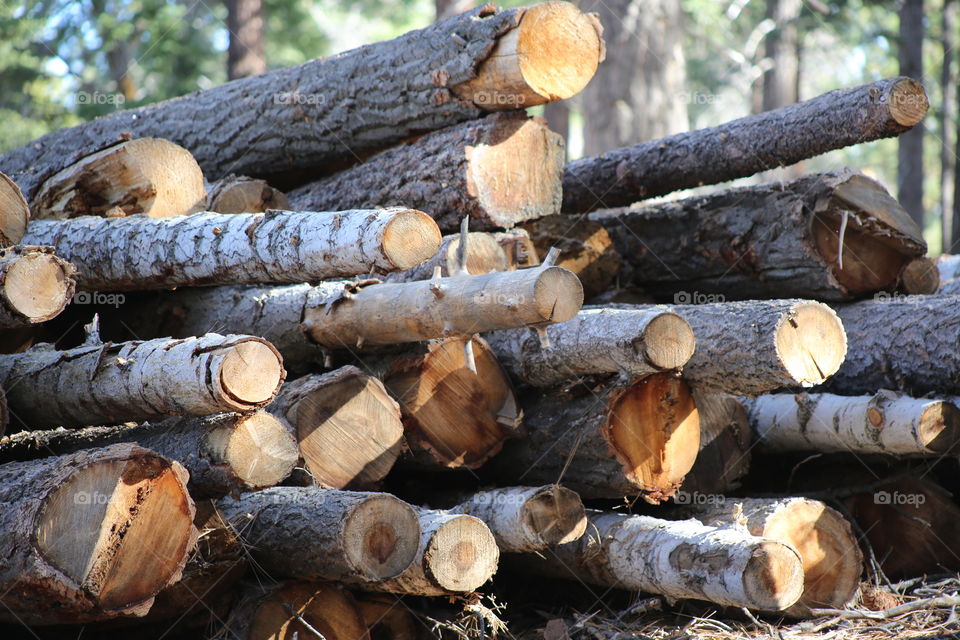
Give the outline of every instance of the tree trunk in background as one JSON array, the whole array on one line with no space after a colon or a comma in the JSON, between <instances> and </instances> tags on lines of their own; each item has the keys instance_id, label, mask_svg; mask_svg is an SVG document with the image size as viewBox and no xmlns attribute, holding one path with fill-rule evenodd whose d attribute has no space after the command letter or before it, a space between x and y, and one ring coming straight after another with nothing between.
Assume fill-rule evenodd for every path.
<instances>
[{"instance_id":1,"label":"tree trunk in background","mask_svg":"<svg viewBox=\"0 0 960 640\"><path fill-rule=\"evenodd\" d=\"M562 136L564 143L566 158L570 158L570 150L566 143L569 141L570 133L570 124L571 106L572 100L549 102L544 107L543 117L547 120L548 129Z\"/></svg>"},{"instance_id":2,"label":"tree trunk in background","mask_svg":"<svg viewBox=\"0 0 960 640\"><path fill-rule=\"evenodd\" d=\"M957 90L956 76L953 58L955 54L958 4L955 0L943 0L942 27L942 37L941 41L943 57L941 73L942 102L940 122L941 148L940 203L942 231L942 252L947 253L951 252L960 233L954 214L954 198L956 162L954 156L954 150L950 142L953 134L953 123L956 113L955 94Z\"/></svg>"},{"instance_id":3,"label":"tree trunk in background","mask_svg":"<svg viewBox=\"0 0 960 640\"><path fill-rule=\"evenodd\" d=\"M924 127L922 121L917 126L901 135L899 139L898 162L898 200L923 229L923 141ZM923 78L922 48L924 35L923 14L923 0L904 0L899 10L900 24L899 30L900 44L900 74L917 79Z\"/></svg>"},{"instance_id":4,"label":"tree trunk in background","mask_svg":"<svg viewBox=\"0 0 960 640\"><path fill-rule=\"evenodd\" d=\"M614 52L598 69L596 76L583 92L582 103L584 115L584 155L593 155L616 148L684 131L688 128L686 101L682 99L686 86L685 62L681 46L683 36L681 4L674 0L585 0L579 4L582 11L599 13L608 50Z\"/></svg>"},{"instance_id":5,"label":"tree trunk in background","mask_svg":"<svg viewBox=\"0 0 960 640\"><path fill-rule=\"evenodd\" d=\"M264 73L267 69L264 51L264 20L262 8L262 0L226 0L228 13L227 24L229 35L227 70L228 79L232 80Z\"/></svg>"},{"instance_id":6,"label":"tree trunk in background","mask_svg":"<svg viewBox=\"0 0 960 640\"><path fill-rule=\"evenodd\" d=\"M473 9L477 3L473 0L435 0L435 20L438 21L464 12Z\"/></svg>"},{"instance_id":7,"label":"tree trunk in background","mask_svg":"<svg viewBox=\"0 0 960 640\"><path fill-rule=\"evenodd\" d=\"M799 101L799 43L800 39L797 23L803 5L802 0L767 0L766 11L766 18L775 24L775 28L767 34L765 40L764 55L771 62L771 67L765 71L762 77L761 111L768 111L794 104ZM793 166L774 169L764 174L765 181L798 179L803 173L802 163Z\"/></svg>"}]
</instances>

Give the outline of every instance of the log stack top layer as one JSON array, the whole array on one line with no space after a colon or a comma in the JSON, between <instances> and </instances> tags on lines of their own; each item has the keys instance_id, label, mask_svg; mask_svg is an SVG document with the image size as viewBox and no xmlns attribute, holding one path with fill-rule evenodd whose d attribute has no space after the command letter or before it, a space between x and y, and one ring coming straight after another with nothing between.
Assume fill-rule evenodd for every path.
<instances>
[{"instance_id":1,"label":"log stack top layer","mask_svg":"<svg viewBox=\"0 0 960 640\"><path fill-rule=\"evenodd\" d=\"M19 187L4 173L0 172L0 245L8 247L19 243L26 229L30 214L30 209Z\"/></svg>"}]
</instances>

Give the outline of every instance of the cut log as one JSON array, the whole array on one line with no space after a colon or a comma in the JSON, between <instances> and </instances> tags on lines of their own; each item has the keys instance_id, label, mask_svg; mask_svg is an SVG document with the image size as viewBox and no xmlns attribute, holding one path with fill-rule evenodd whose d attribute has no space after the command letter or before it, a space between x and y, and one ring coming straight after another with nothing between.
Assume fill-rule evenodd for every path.
<instances>
[{"instance_id":1,"label":"cut log","mask_svg":"<svg viewBox=\"0 0 960 640\"><path fill-rule=\"evenodd\" d=\"M492 533L482 520L472 516L425 509L417 509L421 534L416 558L410 566L397 577L380 582L368 582L358 586L363 589L415 595L436 596L472 592L488 581L496 572L499 560L499 549Z\"/></svg>"},{"instance_id":2,"label":"cut log","mask_svg":"<svg viewBox=\"0 0 960 640\"><path fill-rule=\"evenodd\" d=\"M206 415L228 411L249 411L269 403L275 396L285 375L279 354L269 343L256 337L208 335L180 340L161 339L138 342L94 344L60 351L43 344L22 353L0 355L0 386L7 390L7 398L12 414L27 427L76 426L156 419L174 415Z\"/></svg>"},{"instance_id":3,"label":"cut log","mask_svg":"<svg viewBox=\"0 0 960 640\"><path fill-rule=\"evenodd\" d=\"M665 370L678 369L684 366L694 353L695 341L694 332L687 321L664 308L613 309L600 307L582 309L573 319L546 327L546 347L533 330L517 329L486 334L487 339L503 365L513 375L527 383L542 387L554 386L567 379L593 374L620 373L630 379Z\"/></svg>"},{"instance_id":4,"label":"cut log","mask_svg":"<svg viewBox=\"0 0 960 640\"><path fill-rule=\"evenodd\" d=\"M299 457L298 446L285 423L261 410L248 415L228 413L202 417L174 418L133 427L122 426L96 427L74 430L59 429L17 433L0 441L0 458L3 462L35 459L52 454L57 455L124 442L134 443L181 463L190 474L189 489L194 497L219 497L242 490L254 490L278 484L291 473Z\"/></svg>"},{"instance_id":5,"label":"cut log","mask_svg":"<svg viewBox=\"0 0 960 640\"><path fill-rule=\"evenodd\" d=\"M424 626L405 605L401 604L398 596L388 594L366 593L356 593L355 598L364 623L367 627L371 640L423 640L430 636L428 627Z\"/></svg>"},{"instance_id":6,"label":"cut log","mask_svg":"<svg viewBox=\"0 0 960 640\"><path fill-rule=\"evenodd\" d=\"M121 217L138 214L159 218L188 214L203 210L205 195L203 173L189 151L167 140L156 138L141 138L120 143L81 158L41 183L32 201L31 212L33 219L65 219L89 215L94 216Z\"/></svg>"},{"instance_id":7,"label":"cut log","mask_svg":"<svg viewBox=\"0 0 960 640\"><path fill-rule=\"evenodd\" d=\"M5 174L0 171L0 246L7 247L19 244L26 230L30 214L30 209L19 187Z\"/></svg>"},{"instance_id":8,"label":"cut log","mask_svg":"<svg viewBox=\"0 0 960 640\"><path fill-rule=\"evenodd\" d=\"M522 111L492 115L435 132L383 152L354 167L303 186L289 193L291 204L298 210L327 211L395 206L410 207L428 212L444 232L458 231L463 218L469 215L471 228L478 230L509 228L520 222L559 212L565 151L562 137L550 131L541 118L528 118Z\"/></svg>"},{"instance_id":9,"label":"cut log","mask_svg":"<svg viewBox=\"0 0 960 640\"><path fill-rule=\"evenodd\" d=\"M269 210L290 210L291 206L287 197L284 193L270 186L265 180L233 175L229 175L211 186L207 192L204 210L219 213L254 213L265 212Z\"/></svg>"},{"instance_id":10,"label":"cut log","mask_svg":"<svg viewBox=\"0 0 960 640\"><path fill-rule=\"evenodd\" d=\"M605 207L626 206L637 201L707 184L716 184L794 163L833 150L874 140L896 136L922 121L929 105L924 87L916 80L900 76L853 88L836 90L797 104L749 116L710 128L682 133L571 162L565 167L563 185L563 212L582 213Z\"/></svg>"},{"instance_id":11,"label":"cut log","mask_svg":"<svg viewBox=\"0 0 960 640\"><path fill-rule=\"evenodd\" d=\"M449 277L461 273L459 261L460 233L443 236L440 247L436 254L420 265L404 271L388 274L382 279L386 282L406 282L431 279L435 274L435 270L439 267L441 277ZM493 234L481 232L471 232L468 237L467 248L467 274L483 274L495 271L509 271L510 264L504 250Z\"/></svg>"},{"instance_id":12,"label":"cut log","mask_svg":"<svg viewBox=\"0 0 960 640\"><path fill-rule=\"evenodd\" d=\"M882 390L871 396L840 396L829 394L781 394L760 396L749 403L750 422L754 432L765 448L771 451L809 451L884 454L902 457L939 457L960 452L960 409L951 401L906 397Z\"/></svg>"},{"instance_id":13,"label":"cut log","mask_svg":"<svg viewBox=\"0 0 960 640\"><path fill-rule=\"evenodd\" d=\"M587 523L581 498L575 492L557 485L548 485L539 487L510 487L478 492L453 508L449 512L467 514L478 518L486 524L492 533L501 552L534 552L558 545L570 543L580 538L586 529Z\"/></svg>"},{"instance_id":14,"label":"cut log","mask_svg":"<svg viewBox=\"0 0 960 640\"><path fill-rule=\"evenodd\" d=\"M706 389L694 387L692 391L700 422L700 449L695 462L685 477L675 500L678 504L683 500L689 503L696 500L698 495L717 495L740 487L742 477L749 471L751 458L751 432L746 409L738 398Z\"/></svg>"},{"instance_id":15,"label":"cut log","mask_svg":"<svg viewBox=\"0 0 960 640\"><path fill-rule=\"evenodd\" d=\"M463 338L455 337L426 345L422 354L393 359L383 377L384 385L399 402L408 445L427 452L422 458L445 467L477 468L498 452L506 440L519 434L521 416L511 383L487 343L479 337ZM473 352L474 370L470 368L466 354L467 343Z\"/></svg>"},{"instance_id":16,"label":"cut log","mask_svg":"<svg viewBox=\"0 0 960 640\"><path fill-rule=\"evenodd\" d=\"M78 289L103 291L155 289L216 284L290 283L409 269L425 261L437 251L441 238L435 223L422 212L406 209L344 211L339 213L274 211L255 214L225 214L207 213L163 219L140 217L106 219L88 216L67 221L34 221L29 227L24 241L55 246L58 254L78 267Z\"/></svg>"},{"instance_id":17,"label":"cut log","mask_svg":"<svg viewBox=\"0 0 960 640\"><path fill-rule=\"evenodd\" d=\"M4 594L0 620L32 625L71 624L128 616L144 616L160 589L178 580L197 535L193 527L194 506L186 488L187 474L178 464L135 445L124 444L35 461L0 465L0 496L5 506L0 517L0 543L4 560L0 567L0 582Z\"/></svg>"},{"instance_id":18,"label":"cut log","mask_svg":"<svg viewBox=\"0 0 960 640\"><path fill-rule=\"evenodd\" d=\"M847 300L880 290L894 290L907 263L927 253L920 229L879 183L850 170L835 172L809 175L791 182L734 188L666 203L606 211L592 216L607 228L618 251L631 264L634 283L649 293L678 302L708 302L738 299L798 297L825 300Z\"/></svg>"},{"instance_id":19,"label":"cut log","mask_svg":"<svg viewBox=\"0 0 960 640\"><path fill-rule=\"evenodd\" d=\"M398 144L411 136L479 117L484 111L527 107L576 94L589 81L603 56L599 25L567 3L552 3L500 11L490 5L387 41L232 82L187 96L131 110L120 111L74 127L54 132L0 157L0 164L30 198L39 182L84 155L89 155L130 135L164 137L190 150L209 179L217 180L232 172L262 178L264 170L276 174L320 167L330 170L357 162L360 155Z\"/></svg>"},{"instance_id":20,"label":"cut log","mask_svg":"<svg viewBox=\"0 0 960 640\"><path fill-rule=\"evenodd\" d=\"M281 417L292 426L306 470L314 483L324 488L341 489L368 489L377 485L388 473L403 450L403 427L397 402L391 398L380 381L352 366L346 366L324 374L312 374L285 384L268 410Z\"/></svg>"},{"instance_id":21,"label":"cut log","mask_svg":"<svg viewBox=\"0 0 960 640\"><path fill-rule=\"evenodd\" d=\"M519 567L547 576L580 580L590 584L656 593L679 599L690 598L710 601L722 605L769 611L783 610L794 604L802 595L804 575L800 557L794 548L778 541L755 537L740 529L729 527L708 527L694 520L668 521L645 516L605 513L592 510L588 512L588 532L579 541L552 549L541 557L531 554L518 557Z\"/></svg>"},{"instance_id":22,"label":"cut log","mask_svg":"<svg viewBox=\"0 0 960 640\"><path fill-rule=\"evenodd\" d=\"M540 264L539 254L527 231L521 228L516 228L506 231L497 232L493 234L507 255L508 264L510 269L516 269L536 266Z\"/></svg>"},{"instance_id":23,"label":"cut log","mask_svg":"<svg viewBox=\"0 0 960 640\"><path fill-rule=\"evenodd\" d=\"M937 293L941 285L940 274L936 265L930 258L922 257L914 260L907 264L901 275L900 289L908 294L917 295L928 295Z\"/></svg>"},{"instance_id":24,"label":"cut log","mask_svg":"<svg viewBox=\"0 0 960 640\"><path fill-rule=\"evenodd\" d=\"M503 452L488 464L490 476L504 483L547 484L559 482L587 498L615 498L637 495L654 504L674 494L693 464L699 448L699 417L688 386L674 374L663 373L651 375L628 386L603 385L593 388L580 384L548 393L539 392L521 397L526 437L506 444Z\"/></svg>"},{"instance_id":25,"label":"cut log","mask_svg":"<svg viewBox=\"0 0 960 640\"><path fill-rule=\"evenodd\" d=\"M48 321L60 314L73 297L75 285L75 270L71 264L57 257L51 247L36 247L19 245L0 250L0 329L15 328Z\"/></svg>"},{"instance_id":26,"label":"cut log","mask_svg":"<svg viewBox=\"0 0 960 640\"><path fill-rule=\"evenodd\" d=\"M275 487L242 495L238 500L228 497L216 502L221 515L245 546L249 548L256 563L271 574L299 579L364 583L392 578L399 575L410 566L416 556L420 532L417 515L411 506L388 494L328 490L311 487Z\"/></svg>"}]
</instances>

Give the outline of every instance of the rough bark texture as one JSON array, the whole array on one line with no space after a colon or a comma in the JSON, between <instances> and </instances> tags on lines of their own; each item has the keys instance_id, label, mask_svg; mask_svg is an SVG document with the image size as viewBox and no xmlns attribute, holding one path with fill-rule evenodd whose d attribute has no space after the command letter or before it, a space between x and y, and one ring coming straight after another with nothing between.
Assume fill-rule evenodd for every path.
<instances>
[{"instance_id":1,"label":"rough bark texture","mask_svg":"<svg viewBox=\"0 0 960 640\"><path fill-rule=\"evenodd\" d=\"M490 115L483 119L464 123L426 135L413 141L387 150L349 169L303 186L287 194L297 210L325 211L386 206L402 206L423 210L433 217L444 232L458 231L463 218L469 215L471 228L478 230L509 228L520 222L559 212L564 155L564 139L549 130L541 118L528 118L522 111Z\"/></svg>"},{"instance_id":2,"label":"rough bark texture","mask_svg":"<svg viewBox=\"0 0 960 640\"><path fill-rule=\"evenodd\" d=\"M58 254L78 267L78 287L83 290L140 290L216 284L230 285L299 282L408 269L431 257L440 245L440 234L434 223L422 212L404 209L342 211L337 213L274 211L256 214L224 214L208 213L159 219L140 217L109 219L88 216L67 221L33 221L25 237L25 242L55 246Z\"/></svg>"},{"instance_id":3,"label":"rough bark texture","mask_svg":"<svg viewBox=\"0 0 960 640\"><path fill-rule=\"evenodd\" d=\"M47 321L60 314L73 297L75 286L75 270L73 266L55 255L52 247L36 247L19 245L0 250L0 328L5 329L26 326Z\"/></svg>"},{"instance_id":4,"label":"rough bark texture","mask_svg":"<svg viewBox=\"0 0 960 640\"><path fill-rule=\"evenodd\" d=\"M935 261L939 273L940 281L946 281L956 279L960 276L960 255L956 254L950 254L944 253L938 257Z\"/></svg>"},{"instance_id":5,"label":"rough bark texture","mask_svg":"<svg viewBox=\"0 0 960 640\"><path fill-rule=\"evenodd\" d=\"M905 264L927 252L921 231L879 183L850 170L836 172L810 175L791 182L728 189L712 194L633 209L621 209L595 214L612 236L616 248L631 265L633 282L655 296L672 297L676 303L716 293L727 299L798 297L841 301L879 290L894 290Z\"/></svg>"},{"instance_id":6,"label":"rough bark texture","mask_svg":"<svg viewBox=\"0 0 960 640\"><path fill-rule=\"evenodd\" d=\"M284 372L279 355L268 342L250 336L208 334L200 337L180 340L160 339L138 342L96 344L60 351L48 345L40 345L22 353L0 355L0 386L7 390L7 398L12 414L27 427L40 427L102 424L163 418L172 415L206 415L227 411L250 411L271 401L282 383Z\"/></svg>"},{"instance_id":7,"label":"rough bark texture","mask_svg":"<svg viewBox=\"0 0 960 640\"><path fill-rule=\"evenodd\" d=\"M674 499L676 503L692 503L699 499L700 495L717 495L740 487L742 477L746 475L750 467L752 444L751 432L746 409L738 398L706 389L693 387L693 396L700 420L700 449L695 462L685 477L680 489Z\"/></svg>"},{"instance_id":8,"label":"rough bark texture","mask_svg":"<svg viewBox=\"0 0 960 640\"><path fill-rule=\"evenodd\" d=\"M4 173L0 172L0 245L8 247L19 243L26 229L30 215L30 209L19 187Z\"/></svg>"},{"instance_id":9,"label":"rough bark texture","mask_svg":"<svg viewBox=\"0 0 960 640\"><path fill-rule=\"evenodd\" d=\"M406 282L431 279L434 275L436 268L440 268L441 277L453 276L461 272L460 257L460 233L444 236L439 249L436 254L420 265L404 271L388 274L382 279L386 282ZM494 234L481 232L472 232L468 234L467 249L467 273L476 275L490 272L511 270L505 249L501 246Z\"/></svg>"},{"instance_id":10,"label":"rough bark texture","mask_svg":"<svg viewBox=\"0 0 960 640\"><path fill-rule=\"evenodd\" d=\"M265 180L251 178L244 176L230 175L213 184L207 192L205 210L220 213L252 213L265 212L272 209L285 210L291 210L290 202L285 194L269 185Z\"/></svg>"},{"instance_id":11,"label":"rough bark texture","mask_svg":"<svg viewBox=\"0 0 960 640\"><path fill-rule=\"evenodd\" d=\"M706 184L714 184L750 175L780 166L787 166L834 149L898 135L922 121L928 107L926 94L920 82L907 78L892 78L854 88L836 90L812 99L779 109L746 117L716 127L682 133L570 162L564 170L562 210L567 213L582 213L600 208L628 205L636 201Z\"/></svg>"}]
</instances>

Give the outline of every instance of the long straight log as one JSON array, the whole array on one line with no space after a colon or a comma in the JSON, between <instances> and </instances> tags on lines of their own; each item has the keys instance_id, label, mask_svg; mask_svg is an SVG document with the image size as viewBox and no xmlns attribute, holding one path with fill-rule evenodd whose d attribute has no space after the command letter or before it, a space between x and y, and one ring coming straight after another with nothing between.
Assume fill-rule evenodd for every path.
<instances>
[{"instance_id":1,"label":"long straight log","mask_svg":"<svg viewBox=\"0 0 960 640\"><path fill-rule=\"evenodd\" d=\"M432 256L440 245L440 234L434 222L422 212L406 209L341 211L336 213L275 211L257 214L225 214L207 213L158 219L137 216L111 220L89 216L63 221L34 221L29 227L24 241L55 246L59 255L78 267L78 288L88 290L127 290L162 289L188 285L290 283L409 269Z\"/></svg>"},{"instance_id":2,"label":"long straight log","mask_svg":"<svg viewBox=\"0 0 960 640\"><path fill-rule=\"evenodd\" d=\"M406 282L431 279L439 267L441 277L448 277L462 273L460 262L460 233L443 236L440 247L434 255L421 264L405 271L391 273L381 278L386 282ZM467 251L467 274L483 274L493 271L510 271L510 263L502 247L494 234L482 232L472 232L468 234Z\"/></svg>"},{"instance_id":3,"label":"long straight log","mask_svg":"<svg viewBox=\"0 0 960 640\"><path fill-rule=\"evenodd\" d=\"M794 163L833 150L874 140L896 136L921 122L930 106L923 86L916 80L900 76L857 87L832 91L807 101L732 121L715 127L678 134L568 163L564 173L562 210L567 213L582 213L601 208L625 206L637 201L707 184L716 184Z\"/></svg>"},{"instance_id":4,"label":"long straight log","mask_svg":"<svg viewBox=\"0 0 960 640\"><path fill-rule=\"evenodd\" d=\"M58 316L72 299L75 287L75 269L71 264L56 256L51 247L36 247L19 245L0 250L0 328L15 328L44 322Z\"/></svg>"},{"instance_id":5,"label":"long straight log","mask_svg":"<svg viewBox=\"0 0 960 640\"><path fill-rule=\"evenodd\" d=\"M265 180L230 174L212 185L207 191L204 210L219 213L254 213L265 212L269 210L291 210L290 202L285 194L269 185Z\"/></svg>"},{"instance_id":6,"label":"long straight log","mask_svg":"<svg viewBox=\"0 0 960 640\"><path fill-rule=\"evenodd\" d=\"M791 182L734 188L666 203L606 211L593 216L608 230L618 251L631 265L633 282L651 294L679 303L738 299L795 297L842 301L880 290L895 290L908 263L927 252L922 233L899 203L878 183L856 172L844 170L830 173L809 175Z\"/></svg>"},{"instance_id":7,"label":"long straight log","mask_svg":"<svg viewBox=\"0 0 960 640\"><path fill-rule=\"evenodd\" d=\"M76 426L156 419L174 415L206 415L228 411L250 411L271 402L285 376L279 353L265 340L250 336L208 334L200 337L179 340L161 339L138 342L94 344L61 351L44 344L21 353L0 355L0 386L7 390L7 398L12 414L27 427Z\"/></svg>"},{"instance_id":8,"label":"long straight log","mask_svg":"<svg viewBox=\"0 0 960 640\"><path fill-rule=\"evenodd\" d=\"M5 174L0 171L0 245L7 247L20 243L27 226L30 215L30 209L18 185Z\"/></svg>"}]
</instances>

